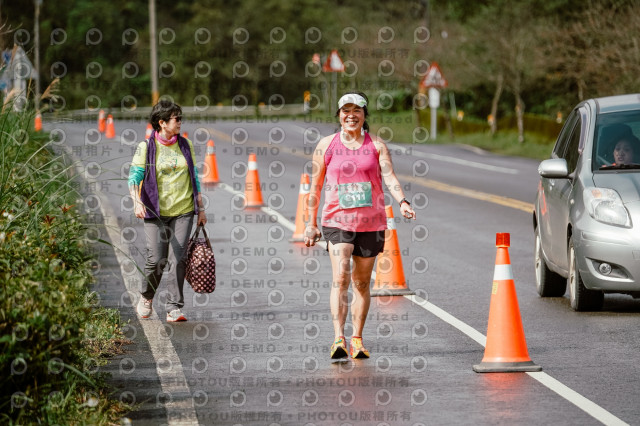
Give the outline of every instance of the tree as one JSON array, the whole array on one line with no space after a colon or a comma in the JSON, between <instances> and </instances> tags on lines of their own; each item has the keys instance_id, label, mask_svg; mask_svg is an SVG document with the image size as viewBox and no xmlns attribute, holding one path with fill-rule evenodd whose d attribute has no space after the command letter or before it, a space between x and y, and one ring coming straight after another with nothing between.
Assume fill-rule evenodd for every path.
<instances>
[{"instance_id":1,"label":"tree","mask_svg":"<svg viewBox=\"0 0 640 426\"><path fill-rule=\"evenodd\" d=\"M544 75L544 65L540 57L541 48L538 35L539 29L538 19L532 7L532 2L519 3L517 7L507 0L491 2L483 8L467 22L465 41L461 51L467 65L476 75L475 82L482 80L493 83L494 88L489 121L492 135L497 131L498 107L504 88L508 89L514 96L519 141L524 142L524 130L523 119L525 108L523 95L533 81Z\"/></svg>"},{"instance_id":2,"label":"tree","mask_svg":"<svg viewBox=\"0 0 640 426\"><path fill-rule=\"evenodd\" d=\"M591 1L588 8L582 8L578 14L568 23L555 19L549 27L544 36L547 41L546 55L553 70L552 78L569 80L572 84L577 101L590 97L626 93L637 91L637 71L640 67L640 16L635 5L631 2L621 1Z\"/></svg>"}]
</instances>

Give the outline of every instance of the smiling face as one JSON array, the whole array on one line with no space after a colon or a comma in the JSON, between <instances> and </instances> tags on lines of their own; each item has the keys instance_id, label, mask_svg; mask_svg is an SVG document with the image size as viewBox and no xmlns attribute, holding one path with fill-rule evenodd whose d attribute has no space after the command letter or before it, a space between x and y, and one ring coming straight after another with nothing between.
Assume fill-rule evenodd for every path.
<instances>
[{"instance_id":1,"label":"smiling face","mask_svg":"<svg viewBox=\"0 0 640 426\"><path fill-rule=\"evenodd\" d=\"M339 116L339 120L343 130L348 133L360 134L360 133L365 121L365 115L364 108L358 106L354 104L345 104L340 110Z\"/></svg>"},{"instance_id":2,"label":"smiling face","mask_svg":"<svg viewBox=\"0 0 640 426\"><path fill-rule=\"evenodd\" d=\"M614 160L616 164L631 164L633 161L633 154L634 156L633 148L630 142L624 139L617 142L614 148Z\"/></svg>"}]
</instances>

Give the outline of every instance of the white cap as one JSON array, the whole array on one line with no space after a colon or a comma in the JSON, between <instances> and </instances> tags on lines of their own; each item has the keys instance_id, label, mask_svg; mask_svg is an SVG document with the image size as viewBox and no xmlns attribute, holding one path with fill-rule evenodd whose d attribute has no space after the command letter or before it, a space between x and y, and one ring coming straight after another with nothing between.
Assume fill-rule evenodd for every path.
<instances>
[{"instance_id":1,"label":"white cap","mask_svg":"<svg viewBox=\"0 0 640 426\"><path fill-rule=\"evenodd\" d=\"M360 107L364 107L367 106L367 102L365 98L360 95L351 93L342 96L338 102L338 109L342 108L345 104L354 104Z\"/></svg>"}]
</instances>

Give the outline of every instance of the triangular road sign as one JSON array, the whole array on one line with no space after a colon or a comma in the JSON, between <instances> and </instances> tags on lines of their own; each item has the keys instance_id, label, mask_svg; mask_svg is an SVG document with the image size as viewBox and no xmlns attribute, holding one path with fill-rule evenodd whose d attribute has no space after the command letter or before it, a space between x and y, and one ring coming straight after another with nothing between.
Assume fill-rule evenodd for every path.
<instances>
[{"instance_id":1,"label":"triangular road sign","mask_svg":"<svg viewBox=\"0 0 640 426\"><path fill-rule=\"evenodd\" d=\"M447 80L443 76L441 70L436 62L432 62L426 74L420 83L420 86L428 88L429 87L445 88L448 84Z\"/></svg>"},{"instance_id":2,"label":"triangular road sign","mask_svg":"<svg viewBox=\"0 0 640 426\"><path fill-rule=\"evenodd\" d=\"M345 68L344 64L338 53L334 48L329 55L323 66L323 72L344 72Z\"/></svg>"}]
</instances>

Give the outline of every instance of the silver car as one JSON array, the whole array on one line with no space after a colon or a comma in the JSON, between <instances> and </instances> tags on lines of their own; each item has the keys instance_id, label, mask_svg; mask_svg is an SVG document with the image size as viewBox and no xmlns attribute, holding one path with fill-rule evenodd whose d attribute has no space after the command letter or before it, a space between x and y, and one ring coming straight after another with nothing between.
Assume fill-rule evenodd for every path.
<instances>
[{"instance_id":1,"label":"silver car","mask_svg":"<svg viewBox=\"0 0 640 426\"><path fill-rule=\"evenodd\" d=\"M540 176L533 217L535 236L535 266L537 291L541 297L562 297L569 286L571 308L578 311L602 309L605 293L625 293L640 299L640 139L640 93L587 100L577 105L568 117L559 135L549 159L541 162L538 169Z\"/></svg>"}]
</instances>

